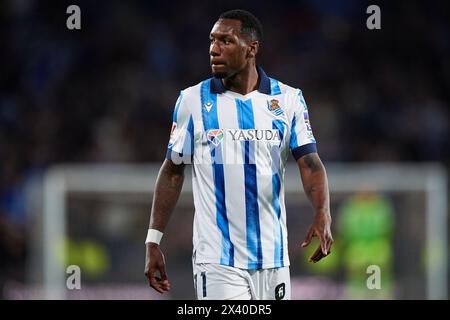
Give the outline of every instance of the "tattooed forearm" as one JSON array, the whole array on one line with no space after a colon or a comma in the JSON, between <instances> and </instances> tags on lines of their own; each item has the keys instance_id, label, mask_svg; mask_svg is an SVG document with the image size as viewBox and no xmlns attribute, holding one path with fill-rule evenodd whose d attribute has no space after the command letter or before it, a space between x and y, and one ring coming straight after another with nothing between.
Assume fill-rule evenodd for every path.
<instances>
[{"instance_id":1,"label":"tattooed forearm","mask_svg":"<svg viewBox=\"0 0 450 320\"><path fill-rule=\"evenodd\" d=\"M323 169L323 165L320 159L316 153L312 153L304 156L304 162L309 169L313 172L316 172Z\"/></svg>"},{"instance_id":2,"label":"tattooed forearm","mask_svg":"<svg viewBox=\"0 0 450 320\"><path fill-rule=\"evenodd\" d=\"M313 185L314 184L304 185L304 190L308 198L310 199L313 192L314 192L318 189Z\"/></svg>"},{"instance_id":3,"label":"tattooed forearm","mask_svg":"<svg viewBox=\"0 0 450 320\"><path fill-rule=\"evenodd\" d=\"M325 169L317 153L312 153L304 156L298 160L304 190L310 201L316 213L320 212L329 213L329 198L328 183Z\"/></svg>"}]
</instances>

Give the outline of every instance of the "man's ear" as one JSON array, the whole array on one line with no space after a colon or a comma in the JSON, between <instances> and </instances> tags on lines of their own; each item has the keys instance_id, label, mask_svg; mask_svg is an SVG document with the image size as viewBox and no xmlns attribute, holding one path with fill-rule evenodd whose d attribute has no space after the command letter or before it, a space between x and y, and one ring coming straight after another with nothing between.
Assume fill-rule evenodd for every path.
<instances>
[{"instance_id":1,"label":"man's ear","mask_svg":"<svg viewBox=\"0 0 450 320\"><path fill-rule=\"evenodd\" d=\"M250 58L254 58L258 52L259 48L259 41L255 40L253 41L251 41L249 45L248 50L247 56Z\"/></svg>"}]
</instances>

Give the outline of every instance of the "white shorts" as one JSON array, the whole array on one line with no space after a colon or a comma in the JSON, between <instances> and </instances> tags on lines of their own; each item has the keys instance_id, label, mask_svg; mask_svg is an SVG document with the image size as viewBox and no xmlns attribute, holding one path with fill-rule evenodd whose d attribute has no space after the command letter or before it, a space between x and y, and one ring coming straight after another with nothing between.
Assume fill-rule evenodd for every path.
<instances>
[{"instance_id":1,"label":"white shorts","mask_svg":"<svg viewBox=\"0 0 450 320\"><path fill-rule=\"evenodd\" d=\"M198 300L290 300L291 296L290 274L289 267L276 268L256 270L246 270L218 264L205 263L195 264L194 262L193 267L195 292Z\"/></svg>"}]
</instances>

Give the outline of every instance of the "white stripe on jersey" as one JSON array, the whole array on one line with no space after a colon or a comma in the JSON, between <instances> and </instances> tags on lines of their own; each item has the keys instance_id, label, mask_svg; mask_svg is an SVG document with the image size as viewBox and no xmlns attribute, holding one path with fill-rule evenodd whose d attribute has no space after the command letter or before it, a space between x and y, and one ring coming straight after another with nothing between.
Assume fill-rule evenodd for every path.
<instances>
[{"instance_id":1,"label":"white stripe on jersey","mask_svg":"<svg viewBox=\"0 0 450 320\"><path fill-rule=\"evenodd\" d=\"M174 112L172 131L167 156L174 161L193 162L193 187L195 211L193 240L196 263L216 263L246 269L259 269L288 266L286 215L284 200L284 169L290 150L296 159L305 154L317 151L305 102L300 90L292 88L266 76L263 70L258 67L260 82L259 90L243 95L226 90L219 79L213 78L182 91Z\"/></svg>"}]
</instances>

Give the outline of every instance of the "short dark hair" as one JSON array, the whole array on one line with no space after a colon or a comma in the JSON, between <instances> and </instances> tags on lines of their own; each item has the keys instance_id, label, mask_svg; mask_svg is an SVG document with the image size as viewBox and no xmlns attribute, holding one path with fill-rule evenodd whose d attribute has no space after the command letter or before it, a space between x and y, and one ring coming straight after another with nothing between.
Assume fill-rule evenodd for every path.
<instances>
[{"instance_id":1,"label":"short dark hair","mask_svg":"<svg viewBox=\"0 0 450 320\"><path fill-rule=\"evenodd\" d=\"M241 23L241 33L249 36L252 40L256 40L260 42L263 40L263 28L261 22L251 13L245 10L239 9L233 9L235 10L226 11L220 15L219 19L230 19L239 20Z\"/></svg>"}]
</instances>

